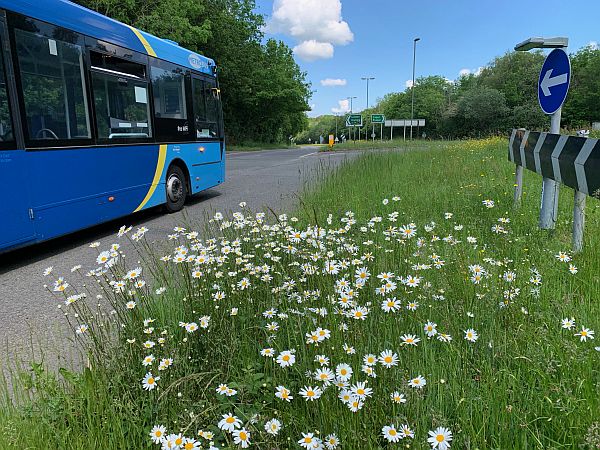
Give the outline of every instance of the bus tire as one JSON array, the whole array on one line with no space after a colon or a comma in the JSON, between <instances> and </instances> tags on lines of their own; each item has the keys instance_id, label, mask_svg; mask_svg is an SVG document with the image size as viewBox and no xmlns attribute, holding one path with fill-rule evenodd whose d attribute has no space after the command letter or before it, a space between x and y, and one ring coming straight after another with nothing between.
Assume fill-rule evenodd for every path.
<instances>
[{"instance_id":1,"label":"bus tire","mask_svg":"<svg viewBox=\"0 0 600 450\"><path fill-rule=\"evenodd\" d=\"M188 184L184 171L178 165L173 165L168 168L166 179L166 208L167 212L172 213L180 211L184 205L188 194L187 189Z\"/></svg>"}]
</instances>

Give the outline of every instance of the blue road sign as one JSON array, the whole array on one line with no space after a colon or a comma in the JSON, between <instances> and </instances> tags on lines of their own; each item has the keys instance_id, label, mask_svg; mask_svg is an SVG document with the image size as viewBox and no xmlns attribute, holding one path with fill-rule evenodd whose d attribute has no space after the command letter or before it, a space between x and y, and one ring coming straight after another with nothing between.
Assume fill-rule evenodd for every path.
<instances>
[{"instance_id":1,"label":"blue road sign","mask_svg":"<svg viewBox=\"0 0 600 450\"><path fill-rule=\"evenodd\" d=\"M538 98L541 109L547 114L553 114L561 107L567 95L571 78L571 69L569 57L563 49L557 48L552 51L546 59L540 73L538 87Z\"/></svg>"}]
</instances>

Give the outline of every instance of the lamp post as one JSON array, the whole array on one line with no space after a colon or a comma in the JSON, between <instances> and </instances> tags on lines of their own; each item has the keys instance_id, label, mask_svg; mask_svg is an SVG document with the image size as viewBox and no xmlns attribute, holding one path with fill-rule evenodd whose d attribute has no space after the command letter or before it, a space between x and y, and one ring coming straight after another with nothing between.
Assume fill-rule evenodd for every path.
<instances>
[{"instance_id":1,"label":"lamp post","mask_svg":"<svg viewBox=\"0 0 600 450\"><path fill-rule=\"evenodd\" d=\"M412 95L411 106L411 113L410 136L410 140L414 139L413 138L413 132L414 110L414 100L415 82L415 78L416 56L416 45L420 38L415 38L413 41L413 70L411 90Z\"/></svg>"},{"instance_id":2,"label":"lamp post","mask_svg":"<svg viewBox=\"0 0 600 450\"><path fill-rule=\"evenodd\" d=\"M554 229L557 220L559 191L560 184L549 178L543 178L542 195L542 201L539 222L540 229ZM533 37L515 46L515 51L528 51L533 49L556 48L566 48L568 45L568 38L562 37L547 38ZM551 120L550 133L555 134L560 134L560 126L562 107L551 115ZM520 204L520 195L522 183L523 170L523 166L517 166L515 186L516 185L518 194L515 194L515 203ZM576 202L576 209L575 214L577 220L577 205L581 203L581 199L576 190L575 194Z\"/></svg>"},{"instance_id":3,"label":"lamp post","mask_svg":"<svg viewBox=\"0 0 600 450\"><path fill-rule=\"evenodd\" d=\"M375 79L376 78L369 76L365 76L367 77L363 77L360 79L366 81L366 109L370 108L369 107L369 82ZM365 123L365 139L368 140L367 137L367 128Z\"/></svg>"}]
</instances>

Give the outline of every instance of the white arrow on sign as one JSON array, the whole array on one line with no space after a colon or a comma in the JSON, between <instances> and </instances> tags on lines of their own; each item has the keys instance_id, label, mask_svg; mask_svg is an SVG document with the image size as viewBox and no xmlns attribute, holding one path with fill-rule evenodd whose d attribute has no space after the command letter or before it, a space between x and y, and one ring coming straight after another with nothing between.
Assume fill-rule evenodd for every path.
<instances>
[{"instance_id":1,"label":"white arrow on sign","mask_svg":"<svg viewBox=\"0 0 600 450\"><path fill-rule=\"evenodd\" d=\"M551 95L550 88L556 86L567 83L568 81L568 76L566 73L553 77L551 77L553 69L549 69L546 73L540 85L543 93L546 97Z\"/></svg>"}]
</instances>

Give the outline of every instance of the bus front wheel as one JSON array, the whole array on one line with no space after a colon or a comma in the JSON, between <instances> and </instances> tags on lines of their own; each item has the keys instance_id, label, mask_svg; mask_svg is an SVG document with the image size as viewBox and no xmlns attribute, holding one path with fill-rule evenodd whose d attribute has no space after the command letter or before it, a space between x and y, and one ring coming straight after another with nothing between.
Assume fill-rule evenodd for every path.
<instances>
[{"instance_id":1,"label":"bus front wheel","mask_svg":"<svg viewBox=\"0 0 600 450\"><path fill-rule=\"evenodd\" d=\"M187 196L187 186L186 177L182 169L178 165L173 165L168 170L166 178L166 208L169 213L180 211L183 207Z\"/></svg>"}]
</instances>

